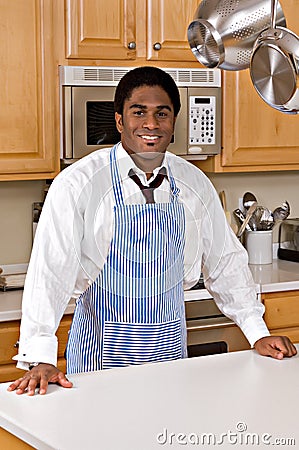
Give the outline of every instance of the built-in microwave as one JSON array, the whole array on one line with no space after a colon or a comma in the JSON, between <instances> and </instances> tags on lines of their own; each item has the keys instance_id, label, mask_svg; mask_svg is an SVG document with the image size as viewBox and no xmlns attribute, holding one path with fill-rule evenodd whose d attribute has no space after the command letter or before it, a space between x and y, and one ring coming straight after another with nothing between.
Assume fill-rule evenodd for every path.
<instances>
[{"instance_id":1,"label":"built-in microwave","mask_svg":"<svg viewBox=\"0 0 299 450\"><path fill-rule=\"evenodd\" d=\"M114 95L116 86L124 74L133 68L128 67L78 66L60 66L60 93L61 135L61 159L68 163L78 159L98 149L111 146L121 139L115 125L114 112ZM187 159L205 159L210 155L218 154L221 149L221 74L219 69L212 69L200 68L196 69L184 68L168 68L164 70L172 76L179 89L181 98L181 109L176 122L174 135L168 150Z\"/></svg>"}]
</instances>

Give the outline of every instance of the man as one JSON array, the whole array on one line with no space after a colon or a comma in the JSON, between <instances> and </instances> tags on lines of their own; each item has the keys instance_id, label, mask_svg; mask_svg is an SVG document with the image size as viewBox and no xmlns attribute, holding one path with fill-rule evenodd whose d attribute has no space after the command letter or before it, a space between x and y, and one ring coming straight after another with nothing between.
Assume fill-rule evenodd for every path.
<instances>
[{"instance_id":1,"label":"man","mask_svg":"<svg viewBox=\"0 0 299 450\"><path fill-rule=\"evenodd\" d=\"M69 298L78 297L67 348L67 373L74 373L187 357L183 286L188 288L195 284L202 270L207 286L221 310L238 324L251 344L261 354L279 359L296 354L295 346L285 337L271 337L262 317L265 308L257 301L253 282L247 263L247 254L228 226L217 195L209 180L196 167L166 151L173 134L176 118L180 108L179 92L171 77L159 68L143 67L129 71L120 81L115 94L115 118L117 128L121 135L121 142L112 148L96 151L65 170L55 179L47 196L35 238L23 296L23 311L18 359L18 367L30 370L21 378L12 383L8 389L33 395L38 383L40 395L46 393L48 382L56 382L65 388L73 385L56 367L57 343L55 333Z\"/></svg>"}]
</instances>

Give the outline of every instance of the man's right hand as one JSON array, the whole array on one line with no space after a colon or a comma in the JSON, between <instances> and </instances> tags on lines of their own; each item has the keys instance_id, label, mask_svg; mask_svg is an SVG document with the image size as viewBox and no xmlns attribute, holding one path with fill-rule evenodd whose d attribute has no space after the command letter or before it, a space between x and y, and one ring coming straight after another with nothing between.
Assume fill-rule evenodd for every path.
<instances>
[{"instance_id":1,"label":"man's right hand","mask_svg":"<svg viewBox=\"0 0 299 450\"><path fill-rule=\"evenodd\" d=\"M44 363L40 363L27 372L25 374L23 377L18 379L10 385L7 390L10 391L16 391L16 394L22 394L26 392L29 396L33 396L35 394L35 390L39 385L39 394L43 395L46 394L49 383L55 383L60 385L66 388L71 388L73 385L59 369L53 365Z\"/></svg>"}]
</instances>

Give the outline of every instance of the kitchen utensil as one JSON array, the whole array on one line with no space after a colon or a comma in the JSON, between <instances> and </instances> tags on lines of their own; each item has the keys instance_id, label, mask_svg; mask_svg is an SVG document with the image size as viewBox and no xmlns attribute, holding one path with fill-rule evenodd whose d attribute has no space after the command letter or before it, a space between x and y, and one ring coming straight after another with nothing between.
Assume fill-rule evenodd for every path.
<instances>
[{"instance_id":1,"label":"kitchen utensil","mask_svg":"<svg viewBox=\"0 0 299 450\"><path fill-rule=\"evenodd\" d=\"M272 0L271 27L260 34L254 46L250 63L250 73L253 84L257 92L266 103L272 107L284 113L293 114L297 114L299 110L299 39L296 34L282 26L276 26L277 0Z\"/></svg>"},{"instance_id":2,"label":"kitchen utensil","mask_svg":"<svg viewBox=\"0 0 299 450\"><path fill-rule=\"evenodd\" d=\"M251 205L253 202L257 202L257 200L254 194L250 192L246 192L243 196L243 207L246 209L244 210L248 210Z\"/></svg>"},{"instance_id":3,"label":"kitchen utensil","mask_svg":"<svg viewBox=\"0 0 299 450\"><path fill-rule=\"evenodd\" d=\"M245 218L245 216L242 211L238 208L233 211L233 214L235 218L239 225L239 226L244 222Z\"/></svg>"},{"instance_id":4,"label":"kitchen utensil","mask_svg":"<svg viewBox=\"0 0 299 450\"><path fill-rule=\"evenodd\" d=\"M290 206L288 202L286 200L282 205L282 206L275 208L275 210L273 212L273 216L274 222L275 224L283 220L284 220L289 216L290 212Z\"/></svg>"},{"instance_id":5,"label":"kitchen utensil","mask_svg":"<svg viewBox=\"0 0 299 450\"><path fill-rule=\"evenodd\" d=\"M245 215L243 213L240 209L235 209L233 212L235 218L238 225L238 227L239 229L242 223L243 223L245 219ZM248 223L246 226L246 230L251 230L251 229ZM237 235L237 232L236 233Z\"/></svg>"},{"instance_id":6,"label":"kitchen utensil","mask_svg":"<svg viewBox=\"0 0 299 450\"><path fill-rule=\"evenodd\" d=\"M227 207L226 196L225 191L221 191L219 194L220 199L225 215L228 222L231 226L231 214L228 210Z\"/></svg>"},{"instance_id":7,"label":"kitchen utensil","mask_svg":"<svg viewBox=\"0 0 299 450\"><path fill-rule=\"evenodd\" d=\"M218 67L227 70L241 70L249 67L252 50L255 41L260 33L269 27L271 22L271 10L269 0L203 0L198 7L194 17L194 21L189 24L188 31L188 38L189 44L193 53L200 63L210 68ZM285 26L285 18L280 4L278 4L276 19L278 25Z\"/></svg>"},{"instance_id":8,"label":"kitchen utensil","mask_svg":"<svg viewBox=\"0 0 299 450\"><path fill-rule=\"evenodd\" d=\"M257 206L257 202L253 202L249 208L248 210L244 221L239 229L238 234L237 232L237 237L240 238L244 232L249 221L251 217Z\"/></svg>"},{"instance_id":9,"label":"kitchen utensil","mask_svg":"<svg viewBox=\"0 0 299 450\"><path fill-rule=\"evenodd\" d=\"M255 231L264 231L272 229L274 225L274 220L272 212L267 208L263 206L257 206L249 221L250 228Z\"/></svg>"}]
</instances>

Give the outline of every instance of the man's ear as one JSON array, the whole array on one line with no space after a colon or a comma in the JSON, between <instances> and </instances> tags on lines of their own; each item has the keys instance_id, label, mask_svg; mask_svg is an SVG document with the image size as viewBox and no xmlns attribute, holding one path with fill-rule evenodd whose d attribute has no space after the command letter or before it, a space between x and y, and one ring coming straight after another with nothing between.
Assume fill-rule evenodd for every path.
<instances>
[{"instance_id":1,"label":"man's ear","mask_svg":"<svg viewBox=\"0 0 299 450\"><path fill-rule=\"evenodd\" d=\"M175 125L177 117L178 116L174 116L173 127L173 133L175 129Z\"/></svg>"},{"instance_id":2,"label":"man's ear","mask_svg":"<svg viewBox=\"0 0 299 450\"><path fill-rule=\"evenodd\" d=\"M119 133L122 133L123 129L122 115L116 112L115 113L115 117L116 127Z\"/></svg>"}]
</instances>

